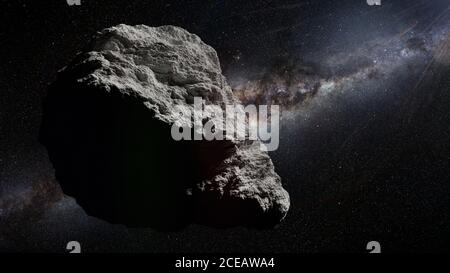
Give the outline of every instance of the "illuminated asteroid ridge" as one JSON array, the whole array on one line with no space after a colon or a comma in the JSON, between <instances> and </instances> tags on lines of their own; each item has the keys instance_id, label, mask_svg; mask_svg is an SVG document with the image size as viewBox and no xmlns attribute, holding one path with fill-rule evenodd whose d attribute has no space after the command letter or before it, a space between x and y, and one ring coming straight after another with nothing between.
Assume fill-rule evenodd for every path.
<instances>
[{"instance_id":1,"label":"illuminated asteroid ridge","mask_svg":"<svg viewBox=\"0 0 450 273\"><path fill-rule=\"evenodd\" d=\"M156 27L119 25L103 30L95 35L87 50L77 55L70 65L61 70L56 81L51 86L45 104L40 139L47 149L58 180L65 194L74 197L79 205L90 215L115 223L133 227L150 227L163 230L175 230L194 223L217 227L244 226L264 228L276 225L285 217L290 205L289 196L284 189L267 152L262 151L258 141L240 140L231 137L223 140L175 141L171 135L171 127L176 121L188 126L192 125L190 120L179 121L179 109L193 110L194 97L201 97L205 104L224 106L238 103L221 72L219 60L214 49L202 42L199 37L175 26Z\"/></svg>"}]
</instances>

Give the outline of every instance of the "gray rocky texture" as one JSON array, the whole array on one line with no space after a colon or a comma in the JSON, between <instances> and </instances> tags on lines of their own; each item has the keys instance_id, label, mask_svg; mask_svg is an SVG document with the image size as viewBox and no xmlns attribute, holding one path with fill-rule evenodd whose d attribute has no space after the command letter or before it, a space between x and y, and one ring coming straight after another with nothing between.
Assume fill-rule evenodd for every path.
<instances>
[{"instance_id":1,"label":"gray rocky texture","mask_svg":"<svg viewBox=\"0 0 450 273\"><path fill-rule=\"evenodd\" d=\"M51 86L45 104L40 140L46 146L55 169L56 176L66 194L74 197L88 214L116 223L134 227L153 227L159 229L177 229L191 223L197 223L220 227L240 225L256 227L270 227L280 222L285 216L289 208L289 195L282 187L280 177L275 173L273 164L267 153L260 150L258 142L236 140L228 134L225 140L203 141L174 141L170 134L171 125L175 122L192 127L192 121L188 119L179 120L179 109L192 110L193 97L202 97L206 103L222 106L239 103L221 73L220 64L215 50L201 41L199 37L180 28L172 26L155 27L118 25L104 30L95 35L90 45L74 59L70 65L61 70L56 81Z\"/></svg>"}]
</instances>

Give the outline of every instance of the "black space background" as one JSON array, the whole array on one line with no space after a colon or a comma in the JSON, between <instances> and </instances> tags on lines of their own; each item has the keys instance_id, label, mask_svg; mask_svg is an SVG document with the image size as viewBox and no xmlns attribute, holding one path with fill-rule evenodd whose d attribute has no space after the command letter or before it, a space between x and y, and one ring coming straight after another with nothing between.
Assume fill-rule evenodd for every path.
<instances>
[{"instance_id":1,"label":"black space background","mask_svg":"<svg viewBox=\"0 0 450 273\"><path fill-rule=\"evenodd\" d=\"M378 119L371 123L370 132L362 136L354 151L344 152L337 162L328 157L346 138L347 132L334 125L323 131L310 131L297 140L295 132L282 135L280 150L272 154L277 170L291 195L292 208L286 220L277 229L266 231L255 231L239 228L228 230L217 230L201 227L193 227L181 233L148 235L143 231L127 231L125 235L116 231L97 230L83 233L82 239L93 250L105 251L111 246L116 251L173 251L280 252L365 251L366 242L373 240L381 241L385 251L449 251L449 215L448 142L449 114L448 77L442 76L430 87L439 91L434 98L433 111L422 109L425 114L411 129L400 131L394 130L395 122L385 128L385 122L395 111L395 105L379 108ZM333 17L348 12L368 11L369 7L362 1L302 1L309 4L302 10L287 8L298 1L96 1L81 0L83 5L70 7L63 1L2 1L0 5L0 181L0 193L5 192L16 184L27 184L28 172L39 173L34 177L52 177L52 171L43 147L38 144L37 139L41 116L41 105L47 86L56 76L57 71L69 62L97 30L121 23L155 26L169 24L180 26L198 35L217 50L225 75L231 70L236 55L242 56L239 65L259 67L279 56L289 55L295 47L296 53L320 50L333 41L329 34L334 30ZM52 229L36 227L37 232L22 231L28 223L22 219L16 230L17 238L12 239L14 232L7 235L16 243L16 250L59 251L55 245L68 240L62 233L54 237L47 232ZM305 24L297 28L298 33L312 33L307 41L299 45L290 31L273 32L263 35L268 30L296 24L299 18L305 18ZM375 147L392 148L387 160ZM356 34L362 40L371 32L367 29ZM405 7L400 1L392 1L397 11ZM396 135L387 141L376 141L384 135ZM351 122L358 125L366 116L362 115ZM272 7L287 6L283 11L271 11ZM359 115L358 111L348 110L348 115ZM375 19L382 19L384 15L370 14Z\"/></svg>"}]
</instances>

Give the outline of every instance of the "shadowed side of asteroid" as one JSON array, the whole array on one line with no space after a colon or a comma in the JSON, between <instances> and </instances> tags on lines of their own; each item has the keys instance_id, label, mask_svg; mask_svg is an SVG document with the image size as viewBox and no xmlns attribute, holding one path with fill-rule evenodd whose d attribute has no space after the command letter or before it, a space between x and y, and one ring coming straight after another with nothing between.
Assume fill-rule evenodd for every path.
<instances>
[{"instance_id":1,"label":"shadowed side of asteroid","mask_svg":"<svg viewBox=\"0 0 450 273\"><path fill-rule=\"evenodd\" d=\"M228 195L220 196L214 192L210 192L208 193L203 193L200 198L195 199L195 212L201 212L201 214L197 214L195 218L197 223L218 228L228 228L242 225L259 230L270 229L276 226L285 215L278 210L264 211L255 199L241 199L237 197Z\"/></svg>"},{"instance_id":2,"label":"shadowed side of asteroid","mask_svg":"<svg viewBox=\"0 0 450 273\"><path fill-rule=\"evenodd\" d=\"M78 87L73 83L69 85L59 81L51 86L44 108L44 115L40 138L41 142L47 147L52 162L56 171L56 177L60 183L65 194L73 196L81 207L90 215L115 223L124 224L131 227L151 227L162 230L176 230L192 222L194 215L194 208L193 196L186 193L195 182L213 175L215 168L226 156L231 146L225 141L208 142L184 141L174 141L170 134L170 126L156 119L139 99L116 92L109 92L95 88Z\"/></svg>"}]
</instances>

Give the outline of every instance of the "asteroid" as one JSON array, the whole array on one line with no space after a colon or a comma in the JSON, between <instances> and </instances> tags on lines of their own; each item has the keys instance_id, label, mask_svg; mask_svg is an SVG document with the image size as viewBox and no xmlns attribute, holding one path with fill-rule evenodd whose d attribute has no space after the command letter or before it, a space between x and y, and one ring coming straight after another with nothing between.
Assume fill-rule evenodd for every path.
<instances>
[{"instance_id":1,"label":"asteroid","mask_svg":"<svg viewBox=\"0 0 450 273\"><path fill-rule=\"evenodd\" d=\"M207 103L221 106L239 103L222 74L217 53L197 36L175 26L148 27L144 25L130 26L121 24L98 32L86 48L75 57L73 61L59 72L57 78L49 87L48 95L44 103L43 118L39 141L46 147L55 171L55 175L65 194L74 197L79 205L90 215L115 224L121 224L131 227L150 227L161 230L177 230L193 223L216 227L245 226L259 228L271 227L279 223L285 216L290 206L289 195L283 188L269 155L260 149L259 142L229 138L223 140L175 141L171 136L171 128L179 116L176 104L191 109L194 97L200 97Z\"/></svg>"}]
</instances>

